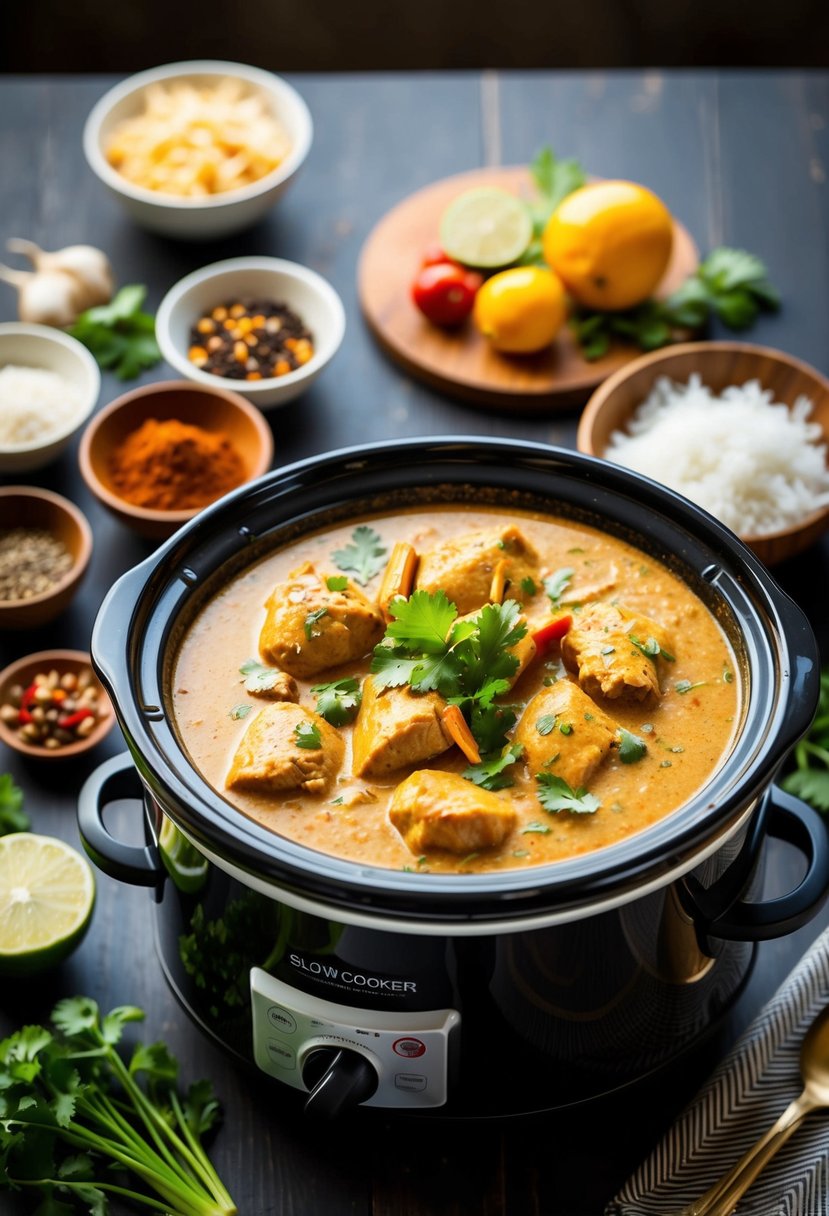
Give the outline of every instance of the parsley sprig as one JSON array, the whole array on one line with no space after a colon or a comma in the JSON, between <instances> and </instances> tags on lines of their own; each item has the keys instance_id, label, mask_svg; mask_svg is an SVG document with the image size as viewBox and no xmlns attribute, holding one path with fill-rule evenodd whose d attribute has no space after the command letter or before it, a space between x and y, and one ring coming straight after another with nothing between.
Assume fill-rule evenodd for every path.
<instances>
[{"instance_id":1,"label":"parsley sprig","mask_svg":"<svg viewBox=\"0 0 829 1216\"><path fill-rule=\"evenodd\" d=\"M128 1063L116 1048L127 1024L143 1020L145 1012L134 1006L118 1007L102 1018L96 1002L86 996L62 1000L52 1012L54 1031L42 1026L25 1026L0 1044L0 1190L26 1188L39 1190L44 1200L38 1210L43 1216L68 1216L79 1210L95 1216L107 1216L110 1195L170 1216L233 1216L238 1211L202 1146L201 1138L218 1120L218 1106L208 1082L196 1082L184 1096L177 1087L178 1063L164 1043L136 1044Z\"/></svg>"},{"instance_id":2,"label":"parsley sprig","mask_svg":"<svg viewBox=\"0 0 829 1216\"><path fill-rule=\"evenodd\" d=\"M572 158L564 159L558 158L550 147L545 146L537 154L529 166L531 176L537 193L529 205L530 213L533 223L533 236L529 246L519 260L519 264L536 264L545 266L542 248L542 236L548 220L554 211L565 197L585 184L587 179L584 170L578 161Z\"/></svg>"},{"instance_id":3,"label":"parsley sprig","mask_svg":"<svg viewBox=\"0 0 829 1216\"><path fill-rule=\"evenodd\" d=\"M120 289L109 304L91 308L82 313L68 332L88 348L102 368L113 370L120 380L134 379L142 370L155 366L162 358L155 336L155 322L152 315L141 309L147 290L143 285L129 285Z\"/></svg>"}]
</instances>

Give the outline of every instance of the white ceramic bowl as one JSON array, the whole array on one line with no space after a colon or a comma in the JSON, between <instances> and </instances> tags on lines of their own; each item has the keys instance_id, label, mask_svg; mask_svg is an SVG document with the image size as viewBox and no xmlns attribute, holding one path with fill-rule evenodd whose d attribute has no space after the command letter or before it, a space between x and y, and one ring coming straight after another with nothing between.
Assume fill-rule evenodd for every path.
<instances>
[{"instance_id":1,"label":"white ceramic bowl","mask_svg":"<svg viewBox=\"0 0 829 1216\"><path fill-rule=\"evenodd\" d=\"M55 459L86 422L98 400L101 381L99 369L95 359L82 344L62 331L48 326L18 322L0 323L0 368L10 365L53 371L63 377L75 387L80 398L78 410L69 425L41 440L15 445L0 445L0 473L22 473L41 468Z\"/></svg>"},{"instance_id":2,"label":"white ceramic bowl","mask_svg":"<svg viewBox=\"0 0 829 1216\"><path fill-rule=\"evenodd\" d=\"M198 60L169 64L133 75L107 92L93 107L84 127L83 149L89 165L138 224L152 231L181 239L204 240L239 231L262 217L282 194L306 157L312 141L313 123L305 101L288 83L276 75L250 66L215 60ZM181 198L134 185L109 164L103 151L116 126L123 120L137 115L142 107L142 95L149 84L180 79L211 85L229 76L240 79L265 99L271 112L283 126L291 143L291 152L275 170L249 186L201 198Z\"/></svg>"},{"instance_id":3,"label":"white ceramic bowl","mask_svg":"<svg viewBox=\"0 0 829 1216\"><path fill-rule=\"evenodd\" d=\"M328 282L315 272L299 264L281 259L255 256L221 261L202 268L183 278L168 291L156 313L156 336L165 360L181 374L196 382L214 386L220 382L263 410L288 403L308 388L333 357L340 345L345 331L345 312L340 298ZM283 376L253 381L222 379L198 368L188 359L190 329L200 316L218 306L239 297L251 297L285 303L296 312L312 334L315 353L306 364Z\"/></svg>"}]
</instances>

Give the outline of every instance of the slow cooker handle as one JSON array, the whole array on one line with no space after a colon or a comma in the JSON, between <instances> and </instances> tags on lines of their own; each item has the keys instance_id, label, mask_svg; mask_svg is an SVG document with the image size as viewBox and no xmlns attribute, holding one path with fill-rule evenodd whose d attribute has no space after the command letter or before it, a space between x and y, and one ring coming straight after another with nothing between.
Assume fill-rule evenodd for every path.
<instances>
[{"instance_id":1,"label":"slow cooker handle","mask_svg":"<svg viewBox=\"0 0 829 1216\"><path fill-rule=\"evenodd\" d=\"M130 845L117 840L110 833L104 824L104 812L107 805L117 800L139 801L143 812L142 787L130 753L124 753L105 762L92 773L81 789L78 806L78 824L82 843L87 853L96 865L106 874L121 881L140 886L154 886L161 881L165 873L158 849L153 845Z\"/></svg>"},{"instance_id":2,"label":"slow cooker handle","mask_svg":"<svg viewBox=\"0 0 829 1216\"><path fill-rule=\"evenodd\" d=\"M797 930L813 918L829 895L829 833L822 817L806 803L773 785L766 793L757 818L767 834L792 844L806 856L807 872L797 887L781 897L754 903L736 898L727 870L721 881L722 889L718 892L719 882L706 889L691 875L684 880L682 902L695 924L702 949L711 954L706 947L706 938L733 941L762 941L784 936ZM729 892L724 903L723 892Z\"/></svg>"}]
</instances>

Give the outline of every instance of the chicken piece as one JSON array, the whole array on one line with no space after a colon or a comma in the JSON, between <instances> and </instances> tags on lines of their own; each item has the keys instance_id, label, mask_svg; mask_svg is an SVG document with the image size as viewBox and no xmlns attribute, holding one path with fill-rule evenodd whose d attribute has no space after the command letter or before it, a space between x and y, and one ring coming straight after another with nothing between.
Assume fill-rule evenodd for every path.
<instances>
[{"instance_id":1,"label":"chicken piece","mask_svg":"<svg viewBox=\"0 0 829 1216\"><path fill-rule=\"evenodd\" d=\"M500 846L515 826L518 815L508 801L478 786L456 774L433 770L420 770L407 777L397 788L390 803L389 817L414 855L437 849L463 854Z\"/></svg>"},{"instance_id":2,"label":"chicken piece","mask_svg":"<svg viewBox=\"0 0 829 1216\"><path fill-rule=\"evenodd\" d=\"M370 675L363 683L361 707L353 730L353 771L356 776L379 778L403 766L421 763L447 750L454 742L442 724L441 713L447 702L436 692L417 694L407 687L379 690Z\"/></svg>"},{"instance_id":3,"label":"chicken piece","mask_svg":"<svg viewBox=\"0 0 829 1216\"><path fill-rule=\"evenodd\" d=\"M299 693L298 686L294 678L283 671L275 672L274 683L263 686L254 681L247 681L245 687L246 691L253 696L272 701L299 703Z\"/></svg>"},{"instance_id":4,"label":"chicken piece","mask_svg":"<svg viewBox=\"0 0 829 1216\"><path fill-rule=\"evenodd\" d=\"M320 716L300 706L284 702L273 702L257 713L246 730L234 756L226 781L227 788L257 793L273 793L297 789L313 794L322 793L328 788L342 764L345 747L340 733ZM307 740L316 746L300 746Z\"/></svg>"},{"instance_id":5,"label":"chicken piece","mask_svg":"<svg viewBox=\"0 0 829 1216\"><path fill-rule=\"evenodd\" d=\"M442 588L451 602L455 603L461 616L472 612L488 602L494 569L499 562L506 562L505 577L510 581L506 596L521 602L527 597L521 586L522 579L529 578L538 581L538 554L516 526L503 526L469 533L448 540L422 555L417 580L417 588L433 593Z\"/></svg>"},{"instance_id":6,"label":"chicken piece","mask_svg":"<svg viewBox=\"0 0 829 1216\"><path fill-rule=\"evenodd\" d=\"M331 576L318 574L313 564L308 561L289 574L287 582L276 584L266 604L267 616L261 631L259 644L262 657L297 677L304 678L364 656L380 641L385 629L385 622L381 611L350 580L343 591L331 591L326 580Z\"/></svg>"},{"instance_id":7,"label":"chicken piece","mask_svg":"<svg viewBox=\"0 0 829 1216\"><path fill-rule=\"evenodd\" d=\"M619 606L606 603L587 604L575 618L561 645L562 657L567 668L577 674L580 686L589 694L629 702L640 702L660 696L659 654L651 658L630 639L634 638L643 646L647 646L650 639L655 639L660 648L670 649L670 639L663 627L649 618Z\"/></svg>"},{"instance_id":8,"label":"chicken piece","mask_svg":"<svg viewBox=\"0 0 829 1216\"><path fill-rule=\"evenodd\" d=\"M523 745L523 759L533 776L541 772L550 772L562 778L574 789L584 787L609 753L618 731L617 724L606 714L570 679L561 679L538 693L527 705L514 734L514 742Z\"/></svg>"}]
</instances>

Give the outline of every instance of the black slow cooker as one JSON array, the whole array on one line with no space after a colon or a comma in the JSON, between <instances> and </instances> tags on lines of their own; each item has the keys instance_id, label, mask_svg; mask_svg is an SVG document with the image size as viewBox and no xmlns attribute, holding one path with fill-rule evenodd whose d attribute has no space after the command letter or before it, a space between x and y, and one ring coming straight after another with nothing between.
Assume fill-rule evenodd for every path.
<instances>
[{"instance_id":1,"label":"black slow cooker","mask_svg":"<svg viewBox=\"0 0 829 1216\"><path fill-rule=\"evenodd\" d=\"M751 552L718 522L682 498L620 467L541 444L442 437L353 448L293 464L235 492L201 514L113 587L100 611L92 640L93 662L111 696L131 753L104 764L86 784L80 799L80 830L88 852L102 869L123 881L153 887L157 953L172 989L196 1024L241 1059L307 1096L308 1108L328 1116L357 1105L462 1115L492 1115L547 1109L596 1097L658 1068L697 1041L737 997L750 971L755 942L792 932L818 911L829 882L829 843L820 817L772 783L783 759L811 722L818 696L818 655L809 623ZM663 560L702 596L732 641L744 689L743 721L729 758L699 794L673 814L610 848L529 870L474 875L406 873L339 860L287 840L243 816L197 773L177 735L169 709L169 677L177 639L209 590L269 549L330 522L425 501L479 501L544 510L599 526ZM765 835L783 836L806 854L806 873L796 890L773 901L756 902ZM143 799L147 842L141 848L116 841L104 826L104 807L127 796Z\"/></svg>"}]
</instances>

